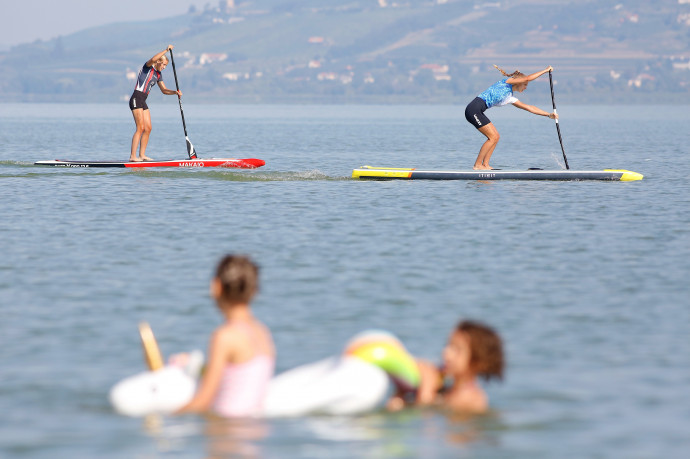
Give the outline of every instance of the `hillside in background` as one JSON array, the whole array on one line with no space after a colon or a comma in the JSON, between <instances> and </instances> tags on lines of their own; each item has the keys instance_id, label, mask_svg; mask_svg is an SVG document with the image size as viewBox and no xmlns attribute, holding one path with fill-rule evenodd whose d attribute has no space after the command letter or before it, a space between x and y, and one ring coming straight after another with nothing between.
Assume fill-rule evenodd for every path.
<instances>
[{"instance_id":1,"label":"hillside in background","mask_svg":"<svg viewBox=\"0 0 690 459\"><path fill-rule=\"evenodd\" d=\"M465 102L501 76L493 67L531 72L553 64L559 92L564 101L605 102L671 100L687 101L690 93L690 0L601 0L508 0L493 2L459 0L258 0L250 1L222 1L198 11L192 7L186 15L154 21L111 24L46 41L16 46L0 55L0 101L121 101L131 94L136 73L146 58L173 42L178 76L187 101L273 102ZM163 73L168 87L174 87L171 66Z\"/></svg>"}]
</instances>

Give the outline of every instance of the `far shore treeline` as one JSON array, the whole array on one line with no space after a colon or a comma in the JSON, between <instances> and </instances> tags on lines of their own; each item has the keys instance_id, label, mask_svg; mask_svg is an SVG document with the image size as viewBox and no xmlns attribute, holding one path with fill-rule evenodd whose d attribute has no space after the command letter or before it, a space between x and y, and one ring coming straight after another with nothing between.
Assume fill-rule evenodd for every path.
<instances>
[{"instance_id":1,"label":"far shore treeline","mask_svg":"<svg viewBox=\"0 0 690 459\"><path fill-rule=\"evenodd\" d=\"M492 2L457 0L405 0L397 2L382 0L257 0L245 3L222 0L199 10L191 6L187 14L149 22L116 23L42 41L18 45L0 53L0 102L122 102L130 96L138 69L156 50L173 42L179 79L187 102L266 103L465 103L489 84L501 78L493 63L509 71L533 72L552 64L559 100L565 103L690 103L690 0L627 1L589 0L511 0ZM163 74L172 84L172 71Z\"/></svg>"}]
</instances>

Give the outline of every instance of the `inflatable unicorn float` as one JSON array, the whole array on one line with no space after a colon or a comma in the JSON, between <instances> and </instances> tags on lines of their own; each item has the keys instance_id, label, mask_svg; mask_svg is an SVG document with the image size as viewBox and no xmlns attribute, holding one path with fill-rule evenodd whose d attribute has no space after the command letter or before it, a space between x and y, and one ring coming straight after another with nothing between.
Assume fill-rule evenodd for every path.
<instances>
[{"instance_id":1,"label":"inflatable unicorn float","mask_svg":"<svg viewBox=\"0 0 690 459\"><path fill-rule=\"evenodd\" d=\"M374 411L383 407L395 390L395 386L413 388L419 385L420 377L416 362L395 335L379 330L369 330L356 335L346 345L342 354L286 371L274 377L269 385L262 412L255 414L261 417L283 417L315 414L350 415ZM152 414L171 414L189 402L195 394L198 379L203 367L203 355L200 350L189 353L183 366L178 363L165 365L160 351L152 331L148 324L142 322L139 327L142 344L149 370L124 379L113 386L109 394L110 403L119 414L136 417Z\"/></svg>"}]
</instances>

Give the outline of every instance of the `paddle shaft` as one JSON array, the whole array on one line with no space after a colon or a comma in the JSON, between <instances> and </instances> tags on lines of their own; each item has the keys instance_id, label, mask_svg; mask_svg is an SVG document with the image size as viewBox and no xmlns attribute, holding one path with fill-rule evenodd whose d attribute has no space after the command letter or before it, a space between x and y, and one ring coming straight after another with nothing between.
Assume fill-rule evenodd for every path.
<instances>
[{"instance_id":1,"label":"paddle shaft","mask_svg":"<svg viewBox=\"0 0 690 459\"><path fill-rule=\"evenodd\" d=\"M566 155L564 150L561 133L560 131L559 122L558 118L555 118L558 136L562 152L566 167L569 171L569 167ZM552 72L550 69L549 74L549 78L551 93L552 102L554 114L558 115L557 114L556 106L555 101L553 83L552 76ZM174 63L173 66L174 68Z\"/></svg>"},{"instance_id":2,"label":"paddle shaft","mask_svg":"<svg viewBox=\"0 0 690 459\"><path fill-rule=\"evenodd\" d=\"M190 159L196 158L196 153L191 145L191 142L189 141L187 132L186 128L186 124L180 95L178 93L178 101L182 120L185 137L187 141L188 145L188 154ZM179 86L173 54L172 49L169 49L174 76L175 81L176 85L176 90L179 91Z\"/></svg>"}]
</instances>

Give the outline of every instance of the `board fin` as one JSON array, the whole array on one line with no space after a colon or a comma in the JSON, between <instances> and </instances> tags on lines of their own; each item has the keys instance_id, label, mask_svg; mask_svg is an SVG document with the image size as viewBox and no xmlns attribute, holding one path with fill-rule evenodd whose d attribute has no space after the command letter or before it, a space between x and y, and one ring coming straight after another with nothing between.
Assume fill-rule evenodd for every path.
<instances>
[{"instance_id":1,"label":"board fin","mask_svg":"<svg viewBox=\"0 0 690 459\"><path fill-rule=\"evenodd\" d=\"M187 149L189 159L196 159L197 155L194 147L188 137L186 137Z\"/></svg>"}]
</instances>

